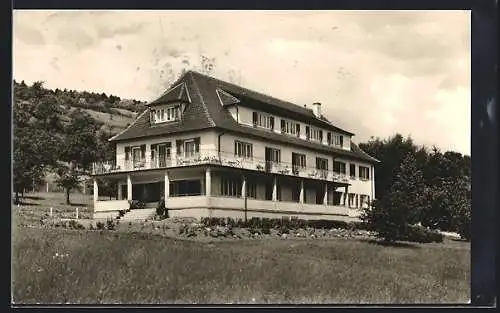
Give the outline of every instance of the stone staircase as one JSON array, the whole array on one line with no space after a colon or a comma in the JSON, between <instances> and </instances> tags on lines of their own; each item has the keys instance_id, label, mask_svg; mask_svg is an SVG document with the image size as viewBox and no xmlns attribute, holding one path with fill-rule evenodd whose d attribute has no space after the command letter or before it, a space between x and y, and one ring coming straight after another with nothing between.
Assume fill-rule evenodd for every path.
<instances>
[{"instance_id":1,"label":"stone staircase","mask_svg":"<svg viewBox=\"0 0 500 313\"><path fill-rule=\"evenodd\" d=\"M121 221L133 221L142 220L142 221L146 220L150 220L154 217L156 213L156 209L154 208L145 208L143 209L134 209L127 212L123 216L118 219Z\"/></svg>"}]
</instances>

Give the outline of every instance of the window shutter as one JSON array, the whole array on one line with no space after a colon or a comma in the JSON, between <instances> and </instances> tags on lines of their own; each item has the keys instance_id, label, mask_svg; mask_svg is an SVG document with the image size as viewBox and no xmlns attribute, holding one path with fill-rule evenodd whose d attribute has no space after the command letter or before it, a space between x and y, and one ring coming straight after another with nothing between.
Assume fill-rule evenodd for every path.
<instances>
[{"instance_id":1,"label":"window shutter","mask_svg":"<svg viewBox=\"0 0 500 313\"><path fill-rule=\"evenodd\" d=\"M253 112L253 126L256 127L258 123L258 117L257 112Z\"/></svg>"},{"instance_id":2,"label":"window shutter","mask_svg":"<svg viewBox=\"0 0 500 313\"><path fill-rule=\"evenodd\" d=\"M145 143L143 146L142 144L140 148L141 150L141 158L144 159L145 157L146 147Z\"/></svg>"},{"instance_id":3,"label":"window shutter","mask_svg":"<svg viewBox=\"0 0 500 313\"><path fill-rule=\"evenodd\" d=\"M130 155L130 147L126 146L128 147L125 147L125 160L129 160L130 158L129 153Z\"/></svg>"},{"instance_id":4,"label":"window shutter","mask_svg":"<svg viewBox=\"0 0 500 313\"><path fill-rule=\"evenodd\" d=\"M154 159L155 152L157 144L151 144L151 148L149 149L151 149L150 156L151 154L151 159Z\"/></svg>"},{"instance_id":5,"label":"window shutter","mask_svg":"<svg viewBox=\"0 0 500 313\"><path fill-rule=\"evenodd\" d=\"M296 133L297 137L300 137L300 124L296 124Z\"/></svg>"},{"instance_id":6,"label":"window shutter","mask_svg":"<svg viewBox=\"0 0 500 313\"><path fill-rule=\"evenodd\" d=\"M332 143L332 134L333 133L329 132L327 134L327 141L328 145L331 145Z\"/></svg>"},{"instance_id":7,"label":"window shutter","mask_svg":"<svg viewBox=\"0 0 500 313\"><path fill-rule=\"evenodd\" d=\"M306 126L306 139L309 140L310 134L310 127L308 126Z\"/></svg>"},{"instance_id":8,"label":"window shutter","mask_svg":"<svg viewBox=\"0 0 500 313\"><path fill-rule=\"evenodd\" d=\"M182 145L183 141L181 140L176 140L176 148L177 152L176 150L177 155L181 155L182 153Z\"/></svg>"},{"instance_id":9,"label":"window shutter","mask_svg":"<svg viewBox=\"0 0 500 313\"><path fill-rule=\"evenodd\" d=\"M370 168L365 168L367 169L366 173L367 171L367 179L370 179Z\"/></svg>"},{"instance_id":10,"label":"window shutter","mask_svg":"<svg viewBox=\"0 0 500 313\"><path fill-rule=\"evenodd\" d=\"M270 119L270 126L271 130L274 130L274 117L271 116Z\"/></svg>"},{"instance_id":11,"label":"window shutter","mask_svg":"<svg viewBox=\"0 0 500 313\"><path fill-rule=\"evenodd\" d=\"M281 122L281 132L284 133L285 131L286 124L285 120L282 119Z\"/></svg>"},{"instance_id":12,"label":"window shutter","mask_svg":"<svg viewBox=\"0 0 500 313\"><path fill-rule=\"evenodd\" d=\"M200 150L200 137L198 137L194 139L195 147L195 151L197 154Z\"/></svg>"},{"instance_id":13,"label":"window shutter","mask_svg":"<svg viewBox=\"0 0 500 313\"><path fill-rule=\"evenodd\" d=\"M323 140L323 131L321 130L319 130L319 139L321 143Z\"/></svg>"},{"instance_id":14,"label":"window shutter","mask_svg":"<svg viewBox=\"0 0 500 313\"><path fill-rule=\"evenodd\" d=\"M234 155L237 155L237 141L234 141Z\"/></svg>"}]
</instances>

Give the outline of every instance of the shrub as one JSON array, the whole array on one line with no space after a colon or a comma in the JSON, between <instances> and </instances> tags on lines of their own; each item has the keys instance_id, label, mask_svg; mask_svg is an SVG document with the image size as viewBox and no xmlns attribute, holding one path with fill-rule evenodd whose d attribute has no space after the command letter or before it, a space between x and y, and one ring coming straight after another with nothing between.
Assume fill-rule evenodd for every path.
<instances>
[{"instance_id":1,"label":"shrub","mask_svg":"<svg viewBox=\"0 0 500 313\"><path fill-rule=\"evenodd\" d=\"M163 199L159 201L156 210L156 215L162 219L167 218L168 216L168 211L166 210L165 203L164 199Z\"/></svg>"},{"instance_id":2,"label":"shrub","mask_svg":"<svg viewBox=\"0 0 500 313\"><path fill-rule=\"evenodd\" d=\"M105 228L105 224L99 221L99 222L96 223L96 226L97 230L104 230Z\"/></svg>"},{"instance_id":3,"label":"shrub","mask_svg":"<svg viewBox=\"0 0 500 313\"><path fill-rule=\"evenodd\" d=\"M129 209L144 209L145 207L145 203L139 200L130 200L129 203Z\"/></svg>"},{"instance_id":4,"label":"shrub","mask_svg":"<svg viewBox=\"0 0 500 313\"><path fill-rule=\"evenodd\" d=\"M388 192L381 198L370 203L368 207L363 209L361 219L369 225L371 229L377 232L377 237L381 238L385 241L390 242L401 240L407 235L409 225L417 222L420 217L425 201L425 187L422 172L418 167L414 156L410 153L408 153L394 174L394 180Z\"/></svg>"},{"instance_id":5,"label":"shrub","mask_svg":"<svg viewBox=\"0 0 500 313\"><path fill-rule=\"evenodd\" d=\"M435 242L439 243L443 241L444 236L436 230L431 230L421 226L413 225L408 227L407 234L401 239L408 241L422 243L430 243Z\"/></svg>"},{"instance_id":6,"label":"shrub","mask_svg":"<svg viewBox=\"0 0 500 313\"><path fill-rule=\"evenodd\" d=\"M289 234L290 230L289 229L286 225L282 225L281 227L280 225L279 232L281 234Z\"/></svg>"},{"instance_id":7,"label":"shrub","mask_svg":"<svg viewBox=\"0 0 500 313\"><path fill-rule=\"evenodd\" d=\"M262 230L262 234L270 234L271 233L270 228L263 227Z\"/></svg>"},{"instance_id":8,"label":"shrub","mask_svg":"<svg viewBox=\"0 0 500 313\"><path fill-rule=\"evenodd\" d=\"M82 230L80 229L85 229L85 227L81 224L74 220L70 220L68 224L68 228Z\"/></svg>"},{"instance_id":9,"label":"shrub","mask_svg":"<svg viewBox=\"0 0 500 313\"><path fill-rule=\"evenodd\" d=\"M106 229L110 230L114 230L115 229L115 225L113 220L109 219L108 219L106 223Z\"/></svg>"}]
</instances>

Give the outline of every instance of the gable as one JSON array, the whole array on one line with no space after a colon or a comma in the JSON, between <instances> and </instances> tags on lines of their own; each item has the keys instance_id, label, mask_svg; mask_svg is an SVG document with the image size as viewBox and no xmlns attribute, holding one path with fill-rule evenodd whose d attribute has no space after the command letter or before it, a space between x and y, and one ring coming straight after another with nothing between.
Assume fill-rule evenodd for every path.
<instances>
[{"instance_id":1,"label":"gable","mask_svg":"<svg viewBox=\"0 0 500 313\"><path fill-rule=\"evenodd\" d=\"M178 102L191 103L191 98L187 86L185 82L182 82L169 89L161 96L157 99L148 104L148 106L153 106L161 104L166 104L172 102Z\"/></svg>"},{"instance_id":2,"label":"gable","mask_svg":"<svg viewBox=\"0 0 500 313\"><path fill-rule=\"evenodd\" d=\"M216 91L219 98L219 100L222 106L235 104L240 103L240 100L238 99L232 95L219 88L217 88Z\"/></svg>"}]
</instances>

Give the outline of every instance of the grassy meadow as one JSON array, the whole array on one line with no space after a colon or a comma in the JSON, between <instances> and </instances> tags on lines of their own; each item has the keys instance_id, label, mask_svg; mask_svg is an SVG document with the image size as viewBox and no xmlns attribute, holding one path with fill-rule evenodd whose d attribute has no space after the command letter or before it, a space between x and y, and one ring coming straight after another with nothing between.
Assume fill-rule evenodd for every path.
<instances>
[{"instance_id":1,"label":"grassy meadow","mask_svg":"<svg viewBox=\"0 0 500 313\"><path fill-rule=\"evenodd\" d=\"M20 218L14 208L12 246L12 299L15 304L58 303L87 304L138 304L272 303L464 303L469 299L470 279L470 245L464 242L448 240L439 244L416 244L397 246L384 246L357 239L216 240L212 241L181 240L139 231L108 231L76 230L56 228L20 227L18 222L27 218ZM38 209L45 210L41 205L26 206L36 215ZM48 199L36 200L40 204ZM21 212L29 210L21 206Z\"/></svg>"}]
</instances>

